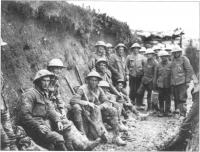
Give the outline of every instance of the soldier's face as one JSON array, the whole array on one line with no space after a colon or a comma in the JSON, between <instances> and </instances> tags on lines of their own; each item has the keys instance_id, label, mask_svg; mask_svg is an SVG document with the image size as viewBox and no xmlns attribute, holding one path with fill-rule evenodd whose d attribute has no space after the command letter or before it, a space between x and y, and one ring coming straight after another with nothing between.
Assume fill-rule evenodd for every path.
<instances>
[{"instance_id":1,"label":"soldier's face","mask_svg":"<svg viewBox=\"0 0 200 152\"><path fill-rule=\"evenodd\" d=\"M122 84L121 82L117 84L117 90L121 91L123 88L123 82Z\"/></svg>"},{"instance_id":2,"label":"soldier's face","mask_svg":"<svg viewBox=\"0 0 200 152\"><path fill-rule=\"evenodd\" d=\"M107 48L107 54L110 55L113 51L113 49L111 48Z\"/></svg>"},{"instance_id":3,"label":"soldier's face","mask_svg":"<svg viewBox=\"0 0 200 152\"><path fill-rule=\"evenodd\" d=\"M140 48L135 47L137 48L132 48L132 50L134 54L138 54L139 52L139 50Z\"/></svg>"},{"instance_id":4,"label":"soldier's face","mask_svg":"<svg viewBox=\"0 0 200 152\"><path fill-rule=\"evenodd\" d=\"M100 72L105 73L107 68L107 67L106 63L102 63L104 62L100 63L99 64L99 68Z\"/></svg>"},{"instance_id":5,"label":"soldier's face","mask_svg":"<svg viewBox=\"0 0 200 152\"><path fill-rule=\"evenodd\" d=\"M169 57L167 56L162 56L160 57L162 61L163 62L167 61Z\"/></svg>"},{"instance_id":6,"label":"soldier's face","mask_svg":"<svg viewBox=\"0 0 200 152\"><path fill-rule=\"evenodd\" d=\"M97 46L97 52L99 56L103 56L105 54L105 50L104 46Z\"/></svg>"},{"instance_id":7,"label":"soldier's face","mask_svg":"<svg viewBox=\"0 0 200 152\"><path fill-rule=\"evenodd\" d=\"M121 56L123 56L124 52L124 47L119 47L118 50L118 54Z\"/></svg>"},{"instance_id":8,"label":"soldier's face","mask_svg":"<svg viewBox=\"0 0 200 152\"><path fill-rule=\"evenodd\" d=\"M57 75L60 75L62 71L62 68L60 67L51 67L50 70L51 72Z\"/></svg>"},{"instance_id":9,"label":"soldier's face","mask_svg":"<svg viewBox=\"0 0 200 152\"><path fill-rule=\"evenodd\" d=\"M148 59L153 58L154 55L152 54L146 54L146 56Z\"/></svg>"},{"instance_id":10,"label":"soldier's face","mask_svg":"<svg viewBox=\"0 0 200 152\"><path fill-rule=\"evenodd\" d=\"M182 52L174 52L173 54L174 58L176 58L180 57L181 53Z\"/></svg>"},{"instance_id":11,"label":"soldier's face","mask_svg":"<svg viewBox=\"0 0 200 152\"><path fill-rule=\"evenodd\" d=\"M50 77L48 76L41 78L41 82L40 80L41 84L41 89L46 90L48 89L50 82Z\"/></svg>"},{"instance_id":12,"label":"soldier's face","mask_svg":"<svg viewBox=\"0 0 200 152\"><path fill-rule=\"evenodd\" d=\"M91 77L88 82L89 82L89 84L90 88L94 89L98 86L99 80L97 77Z\"/></svg>"}]
</instances>

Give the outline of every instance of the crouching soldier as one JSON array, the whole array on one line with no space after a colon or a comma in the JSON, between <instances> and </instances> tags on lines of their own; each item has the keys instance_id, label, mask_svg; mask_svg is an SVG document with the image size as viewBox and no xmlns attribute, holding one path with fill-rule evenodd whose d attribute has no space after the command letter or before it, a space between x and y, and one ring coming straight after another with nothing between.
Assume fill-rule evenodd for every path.
<instances>
[{"instance_id":1,"label":"crouching soldier","mask_svg":"<svg viewBox=\"0 0 200 152\"><path fill-rule=\"evenodd\" d=\"M79 133L73 125L71 121L64 119L61 120L52 103L49 99L49 94L48 89L50 81L50 77L55 75L47 70L44 69L37 72L33 82L35 85L35 87L30 89L22 95L22 99L19 105L18 122L25 130L30 137L38 144L50 150L62 150L64 151L68 149L71 150L90 150L96 146L100 141L91 142L84 136ZM52 124L56 124L56 129L53 129Z\"/></svg>"},{"instance_id":2,"label":"crouching soldier","mask_svg":"<svg viewBox=\"0 0 200 152\"><path fill-rule=\"evenodd\" d=\"M86 78L87 84L82 85L78 90L76 95L72 97L71 101L72 107L74 111L74 116L75 122L77 127L80 131L85 132L84 121L83 123L84 116L84 112L85 110L89 113L90 117L94 117L93 122L98 122L98 124L94 124L94 126L97 132L101 132L100 131L99 129L103 129L104 132L105 130L103 125L102 128L98 127L102 125L102 121L101 115L100 113L99 118L93 116L93 113L91 113L95 108L101 110L102 116L105 110L107 110L105 104L102 103L107 102L108 102L108 100L105 95L103 91L98 85L99 81L103 79L100 76L96 71L91 71ZM117 110L113 110L112 113L110 110L109 113L110 115L106 118L113 129L114 131L114 135L113 142L117 144L118 145L125 145L125 143L119 136L119 127L118 123ZM94 119L99 119L99 122L98 120ZM98 135L102 135L102 132L101 134Z\"/></svg>"},{"instance_id":3,"label":"crouching soldier","mask_svg":"<svg viewBox=\"0 0 200 152\"><path fill-rule=\"evenodd\" d=\"M127 119L128 119L127 109L128 110L129 110L133 113L139 118L143 117L147 117L148 115L149 114L144 114L144 115L139 112L134 105L132 105L131 101L127 94L125 94L122 92L123 86L124 88L124 83L125 83L123 79L119 79L118 81L117 79L117 85L116 87L119 92L121 95L121 96L117 98L117 102L122 103L123 103L122 115Z\"/></svg>"},{"instance_id":4,"label":"crouching soldier","mask_svg":"<svg viewBox=\"0 0 200 152\"><path fill-rule=\"evenodd\" d=\"M182 55L182 50L179 46L175 46L171 52L173 56L171 68L171 82L173 93L175 104L175 111L176 113L180 113L183 116L185 116L186 112L186 107L187 93L187 89L189 86L192 76L193 72L189 59L185 56Z\"/></svg>"},{"instance_id":5,"label":"crouching soldier","mask_svg":"<svg viewBox=\"0 0 200 152\"><path fill-rule=\"evenodd\" d=\"M153 109L151 101L151 95L153 88L153 80L155 73L155 71L157 64L154 59L153 57L155 53L152 49L147 49L145 53L146 57L147 57L147 61L145 63L143 67L144 74L142 78L142 80L140 86L137 91L138 95L142 97L140 98L143 98L145 90L147 90L147 111L152 110L153 110L152 107Z\"/></svg>"},{"instance_id":6,"label":"crouching soldier","mask_svg":"<svg viewBox=\"0 0 200 152\"><path fill-rule=\"evenodd\" d=\"M8 106L6 103L6 100L4 98L4 82L2 72L1 75L1 101L0 99L1 105L0 103L1 109L1 122L0 126L1 134L1 150L14 150L14 151L18 150L17 146L16 145L16 136L13 131L11 122L10 117Z\"/></svg>"},{"instance_id":7,"label":"crouching soldier","mask_svg":"<svg viewBox=\"0 0 200 152\"><path fill-rule=\"evenodd\" d=\"M169 53L166 51L160 51L158 54L161 59L161 61L158 65L156 69L154 80L154 87L158 89L159 96L158 94L158 96L160 108L160 112L158 116L162 117L163 116L171 116L171 110L170 112L171 104L171 97L170 99L171 89L170 83L171 75L171 62L169 60Z\"/></svg>"}]
</instances>

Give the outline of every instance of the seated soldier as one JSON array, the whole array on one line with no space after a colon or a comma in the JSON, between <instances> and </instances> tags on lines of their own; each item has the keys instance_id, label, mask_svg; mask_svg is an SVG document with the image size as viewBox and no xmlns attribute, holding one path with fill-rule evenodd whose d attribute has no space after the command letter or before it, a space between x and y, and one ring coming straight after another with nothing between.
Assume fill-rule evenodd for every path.
<instances>
[{"instance_id":1,"label":"seated soldier","mask_svg":"<svg viewBox=\"0 0 200 152\"><path fill-rule=\"evenodd\" d=\"M73 96L71 100L72 108L74 112L74 117L77 128L81 131L85 133L84 118L85 118L84 111L88 111L86 112L89 113L90 117L91 117L95 118L93 119L94 122L98 122L99 123L93 126L96 127L96 131L99 132L101 128L99 128L99 124L100 126L102 122L101 113L99 117L99 118L93 116L93 113L90 112L94 110L95 109L100 109L102 114L103 115L107 108L105 104L103 103L108 102L108 100L103 91L98 85L99 81L103 79L100 76L96 71L91 71L86 78L87 84L82 85L78 90L76 95ZM108 123L113 128L114 132L113 143L115 143L118 145L123 145L127 144L120 138L119 133L119 127L117 113L117 111L114 107L113 109L108 111L108 114L106 118ZM91 132L91 130L89 130L89 135ZM95 119L100 119L98 120L100 121L96 120Z\"/></svg>"},{"instance_id":2,"label":"seated soldier","mask_svg":"<svg viewBox=\"0 0 200 152\"><path fill-rule=\"evenodd\" d=\"M67 150L67 148L70 150L90 150L97 146L100 140L98 139L93 142L88 141L88 139L77 131L75 126L73 126L72 122L66 119L61 120L60 116L56 111L51 101L49 101L49 93L48 89L50 81L50 77L55 75L47 70L44 69L37 72L33 82L35 87L30 89L22 95L22 99L19 105L18 110L18 122L24 129L29 136L38 144L45 147L49 150ZM52 124L55 124L56 128L54 131Z\"/></svg>"},{"instance_id":3,"label":"seated soldier","mask_svg":"<svg viewBox=\"0 0 200 152\"><path fill-rule=\"evenodd\" d=\"M125 84L123 83L125 83L123 79L121 79L117 80L116 90L117 89L121 94L121 96L116 99L118 101L116 102L123 103L123 108L122 113L124 117L128 119L127 110L129 110L135 114L137 117L138 115L138 118L146 117L149 115L147 114L142 114L136 109L134 105L132 105L130 98L129 99L128 95L127 95L122 92L122 88L123 89Z\"/></svg>"},{"instance_id":4,"label":"seated soldier","mask_svg":"<svg viewBox=\"0 0 200 152\"><path fill-rule=\"evenodd\" d=\"M116 102L116 96L110 92L110 84L109 86L108 82L101 80L103 81L100 81L98 86L101 87L105 94L108 99L108 102L103 103L108 107L109 107L108 109L107 107L107 111L112 110L114 107L117 110L118 114L119 130L122 131L127 131L128 129L122 122L120 117L123 112L124 108L123 110L123 104ZM111 109L109 109L110 107Z\"/></svg>"}]
</instances>

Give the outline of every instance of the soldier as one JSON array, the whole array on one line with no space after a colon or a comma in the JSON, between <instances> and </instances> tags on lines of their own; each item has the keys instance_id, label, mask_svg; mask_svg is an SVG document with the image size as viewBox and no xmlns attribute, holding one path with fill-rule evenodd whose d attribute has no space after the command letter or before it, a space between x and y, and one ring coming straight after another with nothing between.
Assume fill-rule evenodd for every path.
<instances>
[{"instance_id":1,"label":"soldier","mask_svg":"<svg viewBox=\"0 0 200 152\"><path fill-rule=\"evenodd\" d=\"M156 46L152 46L154 47L152 48L155 53L154 56L155 61L159 62L158 52L161 51L161 47L158 45L154 45Z\"/></svg>"},{"instance_id":2,"label":"soldier","mask_svg":"<svg viewBox=\"0 0 200 152\"><path fill-rule=\"evenodd\" d=\"M146 48L145 47L141 47L140 51L139 49L139 54L140 54L144 56L145 52L146 52Z\"/></svg>"},{"instance_id":3,"label":"soldier","mask_svg":"<svg viewBox=\"0 0 200 152\"><path fill-rule=\"evenodd\" d=\"M172 46L170 45L165 45L167 46L163 49L168 52L169 56L169 61L173 60L172 59L171 53L172 49Z\"/></svg>"},{"instance_id":4,"label":"soldier","mask_svg":"<svg viewBox=\"0 0 200 152\"><path fill-rule=\"evenodd\" d=\"M129 96L132 102L132 104L135 104L135 100L136 98L136 102L137 106L141 106L142 104L143 99L139 96L137 96L137 91L141 83L142 78L143 74L143 66L145 62L145 61L142 55L139 54L139 50L141 47L138 43L134 43L130 48L131 54L127 56L126 61L126 77L129 77L129 85L130 89L129 92Z\"/></svg>"},{"instance_id":5,"label":"soldier","mask_svg":"<svg viewBox=\"0 0 200 152\"><path fill-rule=\"evenodd\" d=\"M159 94L158 96L160 108L160 112L158 116L162 117L163 116L171 116L171 110L170 112L171 104L171 90L170 86L171 72L171 63L169 60L169 56L170 56L168 52L163 50L158 53L160 54L158 54L161 59L161 61L158 65L156 69L154 80L154 88L158 88L158 92Z\"/></svg>"},{"instance_id":6,"label":"soldier","mask_svg":"<svg viewBox=\"0 0 200 152\"><path fill-rule=\"evenodd\" d=\"M19 124L23 127L28 135L37 143L42 146L43 146L49 150L59 150L66 151L67 149L72 150L87 150L92 149L99 144L99 139L93 142L88 141L86 137L80 134L73 125L72 122L66 119L60 119L60 115L56 112L54 107L50 101L48 89L50 81L50 77L54 76L54 74L45 69L44 69L37 72L33 82L35 87L30 89L22 95L22 99L19 105L18 109L20 109L18 115ZM56 128L54 131L52 124L55 124Z\"/></svg>"},{"instance_id":7,"label":"soldier","mask_svg":"<svg viewBox=\"0 0 200 152\"><path fill-rule=\"evenodd\" d=\"M96 50L96 51L94 55L90 61L89 62L89 68L90 70L95 69L95 66L96 62L99 58L106 57L106 46L105 42L101 41L99 41L95 44Z\"/></svg>"},{"instance_id":8,"label":"soldier","mask_svg":"<svg viewBox=\"0 0 200 152\"><path fill-rule=\"evenodd\" d=\"M7 102L4 96L4 84L3 73L1 73L1 104L0 103L1 111L1 123L0 127L1 133L1 150L12 150L14 151L18 150L17 146L16 145L16 135L14 134L10 118L9 108L7 104ZM1 49L3 49L3 45L4 46L8 44L1 39Z\"/></svg>"},{"instance_id":9,"label":"soldier","mask_svg":"<svg viewBox=\"0 0 200 152\"><path fill-rule=\"evenodd\" d=\"M106 46L106 57L109 58L110 58L110 56L114 53L113 50L113 45L111 43L107 43Z\"/></svg>"},{"instance_id":10,"label":"soldier","mask_svg":"<svg viewBox=\"0 0 200 152\"><path fill-rule=\"evenodd\" d=\"M52 59L49 63L47 67L47 69L55 75L54 78L53 76L50 82L49 89L50 99L53 103L57 112L61 114L62 115L60 116L65 118L66 116L65 104L63 100L62 99L60 92L59 86L60 86L59 82L59 78L61 78L61 72L63 68L65 68L62 61L60 59L54 58L56 59Z\"/></svg>"},{"instance_id":11,"label":"soldier","mask_svg":"<svg viewBox=\"0 0 200 152\"><path fill-rule=\"evenodd\" d=\"M173 57L172 61L171 70L171 82L173 93L175 104L175 113L180 113L181 116L185 116L186 112L186 108L185 106L187 98L187 89L189 86L193 72L191 65L188 58L187 57L182 55L182 51L183 51L179 46L175 46L171 52Z\"/></svg>"},{"instance_id":12,"label":"soldier","mask_svg":"<svg viewBox=\"0 0 200 152\"><path fill-rule=\"evenodd\" d=\"M106 112L110 115L104 119L108 119L107 121L112 127L114 131L113 143L115 143L118 145L123 145L127 144L119 137L119 128L117 114L117 110L109 111L107 112L107 108L104 103L105 102L109 102L104 93L102 89L99 87L98 86L99 81L102 80L102 79L99 74L95 71L91 71L86 78L87 82L87 84L82 85L78 90L76 95L72 97L71 101L74 112L74 115L77 126L80 131L85 132L84 128L83 117L83 109L87 106L91 109L94 109L95 107L101 109L102 115ZM87 111L90 113L90 112L89 108ZM97 125L101 125L100 123Z\"/></svg>"},{"instance_id":13,"label":"soldier","mask_svg":"<svg viewBox=\"0 0 200 152\"><path fill-rule=\"evenodd\" d=\"M146 116L145 117L149 114L145 115L143 115L136 109L134 105L132 105L130 98L126 95L128 94L124 94L122 91L124 85L124 81L123 79L119 79L117 82L117 87L116 85L117 90L121 93L121 97L119 98L118 96L117 100L118 102L123 103L123 107L122 114L125 118L126 119L128 119L127 110L129 110L133 113L139 118Z\"/></svg>"},{"instance_id":14,"label":"soldier","mask_svg":"<svg viewBox=\"0 0 200 152\"><path fill-rule=\"evenodd\" d=\"M145 53L145 54L147 58L147 60L143 66L143 75L140 86L137 91L137 92L141 99L142 98L143 98L145 90L147 91L147 111L152 110L152 106L151 95L153 88L153 80L155 73L155 71L157 64L154 59L153 57L155 53L152 49L147 49Z\"/></svg>"},{"instance_id":15,"label":"soldier","mask_svg":"<svg viewBox=\"0 0 200 152\"><path fill-rule=\"evenodd\" d=\"M112 82L112 74L108 68L108 63L106 59L104 58L99 58L96 63L96 70L100 75L103 80L108 82L110 86L111 90L111 92L117 96L120 96L119 92L117 91Z\"/></svg>"},{"instance_id":16,"label":"soldier","mask_svg":"<svg viewBox=\"0 0 200 152\"><path fill-rule=\"evenodd\" d=\"M114 86L116 85L116 81L121 78L125 79L126 80L127 80L125 76L125 52L123 51L127 51L127 47L124 44L120 43L115 47L116 51L116 52L117 53L112 55L110 60L108 60L109 64L109 69L111 70L112 74L112 78Z\"/></svg>"}]
</instances>

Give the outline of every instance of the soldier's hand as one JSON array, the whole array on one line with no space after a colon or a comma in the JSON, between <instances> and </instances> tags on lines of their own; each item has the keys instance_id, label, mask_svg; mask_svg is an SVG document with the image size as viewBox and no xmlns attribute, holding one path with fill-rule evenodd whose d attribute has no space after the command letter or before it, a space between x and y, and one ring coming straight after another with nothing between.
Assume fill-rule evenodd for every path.
<instances>
[{"instance_id":1,"label":"soldier's hand","mask_svg":"<svg viewBox=\"0 0 200 152\"><path fill-rule=\"evenodd\" d=\"M40 125L40 131L44 134L46 134L48 131L49 130L47 126L43 125Z\"/></svg>"},{"instance_id":2,"label":"soldier's hand","mask_svg":"<svg viewBox=\"0 0 200 152\"><path fill-rule=\"evenodd\" d=\"M62 122L58 122L57 124L59 132L60 131L64 130L63 129L63 125Z\"/></svg>"}]
</instances>

